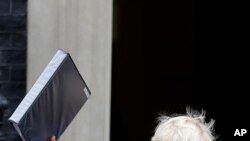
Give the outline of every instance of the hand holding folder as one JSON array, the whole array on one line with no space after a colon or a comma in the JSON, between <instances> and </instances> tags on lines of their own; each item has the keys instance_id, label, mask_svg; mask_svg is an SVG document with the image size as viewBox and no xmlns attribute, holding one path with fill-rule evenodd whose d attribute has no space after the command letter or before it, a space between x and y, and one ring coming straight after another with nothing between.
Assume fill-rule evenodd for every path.
<instances>
[{"instance_id":1,"label":"hand holding folder","mask_svg":"<svg viewBox=\"0 0 250 141\"><path fill-rule=\"evenodd\" d=\"M87 86L76 67L72 59L69 54L59 49L40 76L9 119L10 122L12 122L17 131L24 141L46 141L50 140L51 136L54 135L58 139L63 133L82 107L88 99L90 92ZM56 140L53 137L51 140Z\"/></svg>"},{"instance_id":2,"label":"hand holding folder","mask_svg":"<svg viewBox=\"0 0 250 141\"><path fill-rule=\"evenodd\" d=\"M56 141L56 139L54 135L53 137L51 137L50 141Z\"/></svg>"}]
</instances>

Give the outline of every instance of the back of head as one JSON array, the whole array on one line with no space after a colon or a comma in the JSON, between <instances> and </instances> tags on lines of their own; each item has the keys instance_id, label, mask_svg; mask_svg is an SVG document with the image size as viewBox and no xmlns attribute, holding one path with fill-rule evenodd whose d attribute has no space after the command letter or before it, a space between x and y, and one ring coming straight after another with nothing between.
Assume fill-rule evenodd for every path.
<instances>
[{"instance_id":1,"label":"back of head","mask_svg":"<svg viewBox=\"0 0 250 141\"><path fill-rule=\"evenodd\" d=\"M195 114L191 112L188 112L188 114L184 116L170 117L165 116L161 116L159 119L160 122L156 129L155 134L152 138L152 140L150 141L213 141L214 139L211 132L214 121L215 120L211 120L208 124L207 122L206 124L204 120L205 116L204 112L200 114Z\"/></svg>"}]
</instances>

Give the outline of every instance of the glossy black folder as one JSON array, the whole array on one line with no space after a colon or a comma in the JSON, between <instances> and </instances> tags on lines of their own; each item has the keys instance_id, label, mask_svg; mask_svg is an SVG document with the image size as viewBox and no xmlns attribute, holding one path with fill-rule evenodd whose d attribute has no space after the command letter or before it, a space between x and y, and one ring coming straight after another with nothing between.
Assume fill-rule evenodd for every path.
<instances>
[{"instance_id":1,"label":"glossy black folder","mask_svg":"<svg viewBox=\"0 0 250 141\"><path fill-rule=\"evenodd\" d=\"M64 131L74 118L84 104L87 100L90 94L90 92L87 86L76 67L72 59L69 54L59 49L56 54L45 69L31 89L24 98L20 104L12 115L8 120L13 123L14 126L24 141L49 141L49 138L54 134L58 140Z\"/></svg>"}]
</instances>

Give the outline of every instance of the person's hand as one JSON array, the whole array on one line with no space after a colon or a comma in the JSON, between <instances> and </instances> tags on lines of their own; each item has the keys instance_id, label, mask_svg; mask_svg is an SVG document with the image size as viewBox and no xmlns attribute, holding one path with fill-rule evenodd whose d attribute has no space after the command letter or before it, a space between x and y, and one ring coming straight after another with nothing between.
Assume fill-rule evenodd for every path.
<instances>
[{"instance_id":1,"label":"person's hand","mask_svg":"<svg viewBox=\"0 0 250 141\"><path fill-rule=\"evenodd\" d=\"M50 140L51 141L56 141L56 137L54 136L52 136Z\"/></svg>"}]
</instances>

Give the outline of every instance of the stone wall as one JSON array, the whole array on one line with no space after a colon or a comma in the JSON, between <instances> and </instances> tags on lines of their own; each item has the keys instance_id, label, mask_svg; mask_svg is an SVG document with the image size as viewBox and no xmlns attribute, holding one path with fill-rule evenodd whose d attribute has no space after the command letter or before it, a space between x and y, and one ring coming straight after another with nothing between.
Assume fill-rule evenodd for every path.
<instances>
[{"instance_id":1,"label":"stone wall","mask_svg":"<svg viewBox=\"0 0 250 141\"><path fill-rule=\"evenodd\" d=\"M16 134L15 130L8 124L7 119L19 103L25 94L26 80L26 21L26 17L27 9L26 11L27 0L0 0L0 94L6 97L10 103L10 109L5 113L4 120L5 120L3 129L2 130L6 131L7 141L19 140L15 138Z\"/></svg>"}]
</instances>

